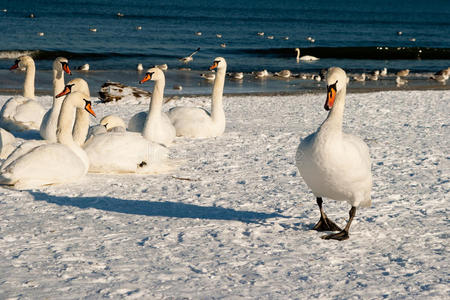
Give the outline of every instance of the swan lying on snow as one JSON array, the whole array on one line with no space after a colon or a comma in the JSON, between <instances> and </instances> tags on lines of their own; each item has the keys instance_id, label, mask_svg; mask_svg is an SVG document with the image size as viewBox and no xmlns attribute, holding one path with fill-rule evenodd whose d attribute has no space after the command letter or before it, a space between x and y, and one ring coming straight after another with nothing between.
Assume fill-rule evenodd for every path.
<instances>
[{"instance_id":1,"label":"swan lying on snow","mask_svg":"<svg viewBox=\"0 0 450 300\"><path fill-rule=\"evenodd\" d=\"M342 125L346 91L346 73L340 68L330 68L327 77L328 88L325 109L330 111L327 118L318 129L318 130L301 141L296 154L296 164L302 177L315 196L320 210L320 219L313 229L320 231L340 231L339 233L322 236L326 239L344 240L349 238L349 229L358 207L367 207L371 205L371 189L372 185L371 162L368 146L358 137L342 132ZM322 208L322 197L327 197L335 200L346 201L352 206L349 213L350 217L346 226L342 231L338 226L328 219Z\"/></svg>"},{"instance_id":2,"label":"swan lying on snow","mask_svg":"<svg viewBox=\"0 0 450 300\"><path fill-rule=\"evenodd\" d=\"M34 85L35 77L35 65L34 60L29 56L25 55L19 57L15 62L15 63L9 70L18 69L25 69L26 73L23 92L23 96L17 96L9 99L3 106L0 112L0 126L10 131L39 130L45 110L41 104L34 100L35 96L35 89Z\"/></svg>"},{"instance_id":3,"label":"swan lying on snow","mask_svg":"<svg viewBox=\"0 0 450 300\"><path fill-rule=\"evenodd\" d=\"M217 73L213 88L211 107L211 113L202 108L196 107L174 107L167 113L176 130L176 135L194 138L206 138L220 136L224 132L226 123L222 100L223 98L223 91L227 65L226 60L222 57L217 57L210 68L211 70L217 68Z\"/></svg>"},{"instance_id":4,"label":"swan lying on snow","mask_svg":"<svg viewBox=\"0 0 450 300\"><path fill-rule=\"evenodd\" d=\"M67 96L63 104L58 122L58 131L57 135L58 143L47 143L44 141L38 141L44 143L34 148L30 151L23 155L19 156L15 159L7 159L2 166L0 173L0 184L12 185L16 188L22 189L45 185L73 182L81 178L87 173L89 166L89 160L86 154L74 141L72 135L72 130L76 108L84 109L95 117L90 101L85 100L85 95L79 92L75 92ZM10 157L13 157L15 152L13 152Z\"/></svg>"}]
</instances>

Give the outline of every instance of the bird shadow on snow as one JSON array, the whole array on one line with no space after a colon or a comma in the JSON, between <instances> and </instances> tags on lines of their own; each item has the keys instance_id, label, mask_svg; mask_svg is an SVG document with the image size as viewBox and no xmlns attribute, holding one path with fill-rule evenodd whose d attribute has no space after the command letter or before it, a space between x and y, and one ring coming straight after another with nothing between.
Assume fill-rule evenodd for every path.
<instances>
[{"instance_id":1,"label":"bird shadow on snow","mask_svg":"<svg viewBox=\"0 0 450 300\"><path fill-rule=\"evenodd\" d=\"M177 202L172 202L166 201L162 202L139 200L127 200L110 197L77 197L55 196L40 192L33 191L29 191L36 201L42 201L63 206L68 206L77 207L82 209L93 208L100 210L136 215L162 217L202 219L219 220L231 220L240 221L246 223L259 223L271 218L291 218L286 216L276 213L265 213L249 211L240 211L232 209L215 206L202 206Z\"/></svg>"}]
</instances>

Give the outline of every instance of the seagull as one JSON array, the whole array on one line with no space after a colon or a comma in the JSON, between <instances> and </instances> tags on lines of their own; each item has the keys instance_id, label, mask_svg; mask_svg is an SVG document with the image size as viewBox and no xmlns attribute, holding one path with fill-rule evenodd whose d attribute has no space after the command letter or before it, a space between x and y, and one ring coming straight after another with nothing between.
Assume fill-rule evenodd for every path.
<instances>
[{"instance_id":1,"label":"seagull","mask_svg":"<svg viewBox=\"0 0 450 300\"><path fill-rule=\"evenodd\" d=\"M403 69L405 70L401 70L396 73L396 75L401 77L408 76L410 71L409 69Z\"/></svg>"},{"instance_id":2,"label":"seagull","mask_svg":"<svg viewBox=\"0 0 450 300\"><path fill-rule=\"evenodd\" d=\"M186 64L192 61L193 61L193 55L195 55L199 50L200 52L200 48L197 48L197 50L190 54L190 55L179 59L180 61Z\"/></svg>"},{"instance_id":3,"label":"seagull","mask_svg":"<svg viewBox=\"0 0 450 300\"><path fill-rule=\"evenodd\" d=\"M356 81L362 82L365 81L366 78L366 74L364 73L360 74L362 75L357 75L352 78Z\"/></svg>"},{"instance_id":4,"label":"seagull","mask_svg":"<svg viewBox=\"0 0 450 300\"><path fill-rule=\"evenodd\" d=\"M396 83L398 87L403 85L407 83L408 81L404 79L403 79L399 76L397 76L396 79Z\"/></svg>"}]
</instances>

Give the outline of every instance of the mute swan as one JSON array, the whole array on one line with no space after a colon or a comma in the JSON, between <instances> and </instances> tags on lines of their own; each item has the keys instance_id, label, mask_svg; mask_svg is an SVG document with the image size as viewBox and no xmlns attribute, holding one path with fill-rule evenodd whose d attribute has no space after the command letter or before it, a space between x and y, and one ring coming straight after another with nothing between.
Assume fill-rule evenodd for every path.
<instances>
[{"instance_id":1,"label":"mute swan","mask_svg":"<svg viewBox=\"0 0 450 300\"><path fill-rule=\"evenodd\" d=\"M296 60L298 61L302 60L300 61L314 61L319 60L319 58L312 56L308 55L302 56L300 58L300 50L299 48L295 48L295 50L297 53Z\"/></svg>"},{"instance_id":2,"label":"mute swan","mask_svg":"<svg viewBox=\"0 0 450 300\"><path fill-rule=\"evenodd\" d=\"M3 106L0 112L0 126L10 131L39 130L45 110L37 101L33 100L35 97L34 91L35 71L35 64L33 60L30 56L25 55L19 57L15 62L15 63L9 70L18 69L26 69L26 73L23 92L23 96L17 96L9 99Z\"/></svg>"},{"instance_id":3,"label":"mute swan","mask_svg":"<svg viewBox=\"0 0 450 300\"><path fill-rule=\"evenodd\" d=\"M148 112L141 112L133 116L129 121L128 126L128 130L134 132L141 132L144 138L157 143L160 143L166 146L171 144L176 135L175 129L166 113L162 112L163 98L165 83L165 76L163 71L158 68L150 68L147 72L145 77L140 82L141 84L149 80L155 81L155 83Z\"/></svg>"},{"instance_id":4,"label":"mute swan","mask_svg":"<svg viewBox=\"0 0 450 300\"><path fill-rule=\"evenodd\" d=\"M222 100L225 76L227 67L226 60L222 57L216 57L210 69L217 68L217 73L213 88L211 107L211 114L202 108L194 107L176 107L171 109L168 114L169 117L175 127L177 136L184 136L194 138L204 138L220 136L224 132L226 123Z\"/></svg>"},{"instance_id":5,"label":"mute swan","mask_svg":"<svg viewBox=\"0 0 450 300\"><path fill-rule=\"evenodd\" d=\"M12 185L16 188L22 189L45 185L74 182L82 177L86 174L89 167L89 160L86 154L74 141L72 135L72 126L74 121L75 111L77 108L84 109L95 117L95 114L91 107L91 102L84 99L84 95L79 92L74 92L67 96L62 106L60 116L58 122L58 130L57 135L58 143L47 143L36 147L24 155L22 155L11 161L6 161L2 166L0 176L0 184Z\"/></svg>"},{"instance_id":6,"label":"mute swan","mask_svg":"<svg viewBox=\"0 0 450 300\"><path fill-rule=\"evenodd\" d=\"M104 126L106 129L106 131L113 131L122 132L126 131L126 125L122 118L116 115L110 115L103 117L100 122L100 124Z\"/></svg>"},{"instance_id":7,"label":"mute swan","mask_svg":"<svg viewBox=\"0 0 450 300\"><path fill-rule=\"evenodd\" d=\"M86 139L89 129L89 124L90 122L88 113L87 115L84 109L76 109L76 117L75 122L73 128L73 136L75 143L79 145L79 146L83 145ZM63 91L54 97L59 98L68 94L72 92L80 92L84 94L86 99L89 100L90 98L90 93L89 88L87 83L84 79L80 78L75 78L67 83Z\"/></svg>"},{"instance_id":8,"label":"mute swan","mask_svg":"<svg viewBox=\"0 0 450 300\"><path fill-rule=\"evenodd\" d=\"M63 90L65 85L64 80L64 71L71 76L71 72L69 68L67 58L59 57L54 60L53 65L53 104L51 109L46 112L42 120L40 128L40 134L42 138L54 143L57 141L56 135L57 125L59 115L60 111L64 98L56 98L55 96Z\"/></svg>"},{"instance_id":9,"label":"mute swan","mask_svg":"<svg viewBox=\"0 0 450 300\"><path fill-rule=\"evenodd\" d=\"M193 61L193 55L195 55L199 50L200 52L200 48L197 48L197 50L193 52L189 55L185 57L178 59L185 64L189 63L189 62Z\"/></svg>"},{"instance_id":10,"label":"mute swan","mask_svg":"<svg viewBox=\"0 0 450 300\"><path fill-rule=\"evenodd\" d=\"M346 73L340 68L329 68L327 79L327 100L325 104L325 109L330 111L327 118L318 129L318 130L301 141L296 154L296 163L301 175L316 198L320 211L320 220L313 228L319 231L340 231L339 233L322 236L326 239L344 240L349 238L349 229L358 207L368 207L371 203L370 193L372 184L371 163L368 146L359 138L342 132L342 125L346 91ZM346 226L343 230L328 219L322 208L322 197L327 197L335 200L346 201L352 206L349 214L350 218Z\"/></svg>"}]
</instances>

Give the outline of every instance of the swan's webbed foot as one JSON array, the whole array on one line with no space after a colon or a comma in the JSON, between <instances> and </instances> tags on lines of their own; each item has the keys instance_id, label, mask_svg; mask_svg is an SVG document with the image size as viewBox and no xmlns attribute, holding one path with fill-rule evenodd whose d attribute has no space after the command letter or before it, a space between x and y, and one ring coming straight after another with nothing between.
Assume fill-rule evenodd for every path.
<instances>
[{"instance_id":1,"label":"swan's webbed foot","mask_svg":"<svg viewBox=\"0 0 450 300\"><path fill-rule=\"evenodd\" d=\"M342 229L332 221L325 215L323 218L322 215L320 219L318 222L313 228L313 230L322 231L342 231Z\"/></svg>"},{"instance_id":2,"label":"swan's webbed foot","mask_svg":"<svg viewBox=\"0 0 450 300\"><path fill-rule=\"evenodd\" d=\"M332 239L336 240L341 241L348 239L349 239L349 235L347 231L345 230L343 230L339 232L334 234L326 235L325 235L320 238L327 240Z\"/></svg>"}]
</instances>

